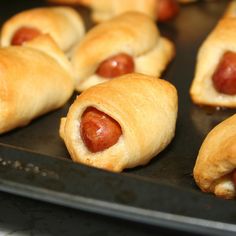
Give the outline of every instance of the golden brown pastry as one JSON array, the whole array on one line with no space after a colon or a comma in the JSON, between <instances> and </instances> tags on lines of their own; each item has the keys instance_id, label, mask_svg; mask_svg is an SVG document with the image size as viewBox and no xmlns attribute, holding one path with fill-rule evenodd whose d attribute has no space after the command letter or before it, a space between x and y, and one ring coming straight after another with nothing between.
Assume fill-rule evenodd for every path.
<instances>
[{"instance_id":1,"label":"golden brown pastry","mask_svg":"<svg viewBox=\"0 0 236 236\"><path fill-rule=\"evenodd\" d=\"M62 4L62 3L67 4L77 5L81 4L90 8L92 13L92 17L93 21L97 22L97 23L112 19L114 17L129 11L135 11L140 12L146 14L155 20L162 21L167 21L172 19L178 14L179 10L179 5L177 0L118 0L120 1L114 0L99 0L101 1L93 0L49 0L50 2Z\"/></svg>"},{"instance_id":2,"label":"golden brown pastry","mask_svg":"<svg viewBox=\"0 0 236 236\"><path fill-rule=\"evenodd\" d=\"M41 34L49 33L51 36L60 47L63 51L67 52L83 37L85 29L83 21L79 14L73 9L69 7L44 7L27 10L19 13L12 17L4 23L1 31L0 44L4 47L11 45L19 45L36 37Z\"/></svg>"},{"instance_id":3,"label":"golden brown pastry","mask_svg":"<svg viewBox=\"0 0 236 236\"><path fill-rule=\"evenodd\" d=\"M225 199L235 198L236 194L236 190L235 186L236 180L236 171L235 173L236 165L236 115L234 115L219 124L214 128L210 132L205 139L200 149L196 162L194 169L194 178L198 186L205 192L211 192L220 197L227 198Z\"/></svg>"},{"instance_id":4,"label":"golden brown pastry","mask_svg":"<svg viewBox=\"0 0 236 236\"><path fill-rule=\"evenodd\" d=\"M136 72L159 77L166 67L174 55L174 45L168 39L161 37L154 21L149 17L141 13L135 12L128 12L130 13L125 13L109 21L99 24L90 30L75 49L71 59L77 80L77 85L76 87L78 91L83 91L91 86L99 83L106 82L110 79L127 73Z\"/></svg>"},{"instance_id":5,"label":"golden brown pastry","mask_svg":"<svg viewBox=\"0 0 236 236\"><path fill-rule=\"evenodd\" d=\"M0 120L0 134L18 127L24 126L28 124L35 118L48 112L63 106L73 93L74 87L74 80L72 76L70 64L64 54L50 37L51 36L43 35L27 43L25 43L23 47L15 46L0 48L0 71L1 75L0 82L1 86L0 97L0 111L1 115Z\"/></svg>"},{"instance_id":6,"label":"golden brown pastry","mask_svg":"<svg viewBox=\"0 0 236 236\"><path fill-rule=\"evenodd\" d=\"M156 0L145 0L147 1L139 0L122 0L118 1L114 0L104 0L100 1L92 0L84 0L83 2L92 9L92 19L96 22L100 22L111 19L112 18L125 12L130 11L138 11L144 13L148 15L154 19L156 19Z\"/></svg>"},{"instance_id":7,"label":"golden brown pastry","mask_svg":"<svg viewBox=\"0 0 236 236\"><path fill-rule=\"evenodd\" d=\"M236 40L235 42L236 34L236 18L226 17L220 20L217 25L203 43L199 50L197 58L197 62L195 74L190 90L190 94L192 99L194 103L201 105L206 105L220 107L227 107L232 108L236 107Z\"/></svg>"},{"instance_id":8,"label":"golden brown pastry","mask_svg":"<svg viewBox=\"0 0 236 236\"><path fill-rule=\"evenodd\" d=\"M224 17L236 17L236 1L234 0L230 1L230 2L227 7L225 12Z\"/></svg>"},{"instance_id":9,"label":"golden brown pastry","mask_svg":"<svg viewBox=\"0 0 236 236\"><path fill-rule=\"evenodd\" d=\"M104 21L109 20L113 17L128 11L138 11L144 13L148 15L154 19L156 19L156 14L157 0L118 0L120 1L114 0L98 0L100 1L94 0L64 0L65 4L66 3L70 3L75 4L73 3L77 2L77 4L81 4L91 8L92 12L92 19L96 22L100 22ZM50 0L54 2L59 2L64 1L62 0Z\"/></svg>"},{"instance_id":10,"label":"golden brown pastry","mask_svg":"<svg viewBox=\"0 0 236 236\"><path fill-rule=\"evenodd\" d=\"M135 73L131 73L122 76L109 81L109 82L97 85L90 88L79 95L71 106L66 118L61 118L60 135L63 139L72 159L76 162L99 168L105 169L110 171L119 172L126 168L131 168L140 165L145 165L168 145L174 136L178 106L177 97L177 92L174 86L167 81L148 76Z\"/></svg>"}]
</instances>

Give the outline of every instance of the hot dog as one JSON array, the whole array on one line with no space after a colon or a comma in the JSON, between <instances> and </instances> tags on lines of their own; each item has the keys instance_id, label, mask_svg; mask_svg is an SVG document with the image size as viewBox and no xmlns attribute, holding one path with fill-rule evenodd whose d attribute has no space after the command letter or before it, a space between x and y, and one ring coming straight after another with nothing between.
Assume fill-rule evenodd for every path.
<instances>
[{"instance_id":1,"label":"hot dog","mask_svg":"<svg viewBox=\"0 0 236 236\"><path fill-rule=\"evenodd\" d=\"M235 42L236 34L236 17L222 17L215 27L202 44L198 51L196 68L194 78L191 85L190 94L193 102L200 105L219 107L234 108L236 107L236 40Z\"/></svg>"},{"instance_id":2,"label":"hot dog","mask_svg":"<svg viewBox=\"0 0 236 236\"><path fill-rule=\"evenodd\" d=\"M236 171L235 169L232 173L232 180L234 184L234 185L236 189Z\"/></svg>"},{"instance_id":3,"label":"hot dog","mask_svg":"<svg viewBox=\"0 0 236 236\"><path fill-rule=\"evenodd\" d=\"M231 177L235 187L236 187L236 170L234 170L231 175Z\"/></svg>"},{"instance_id":4,"label":"hot dog","mask_svg":"<svg viewBox=\"0 0 236 236\"><path fill-rule=\"evenodd\" d=\"M31 9L23 11L13 16L6 21L3 25L1 31L0 44L4 47L10 46L11 44L16 45L20 45L24 42L32 39L41 34L49 34L64 52L68 53L73 47L83 37L85 30L84 24L82 18L77 11L69 7L65 7L60 6L56 7L44 7Z\"/></svg>"},{"instance_id":5,"label":"hot dog","mask_svg":"<svg viewBox=\"0 0 236 236\"><path fill-rule=\"evenodd\" d=\"M123 53L121 53L117 55L109 58L101 62L96 72L97 75L107 78L113 78L125 74L134 72L134 62L132 57L127 54Z\"/></svg>"},{"instance_id":6,"label":"hot dog","mask_svg":"<svg viewBox=\"0 0 236 236\"><path fill-rule=\"evenodd\" d=\"M76 90L81 91L99 83L107 82L108 78L113 78L128 73L136 72L159 77L160 75L174 55L174 45L167 38L161 37L155 22L145 14L137 12L127 12L92 28L78 44L73 53L72 58L72 63L77 80Z\"/></svg>"},{"instance_id":7,"label":"hot dog","mask_svg":"<svg viewBox=\"0 0 236 236\"><path fill-rule=\"evenodd\" d=\"M26 27L22 27L18 29L13 36L11 41L11 45L22 45L24 42L29 41L33 39L42 33L37 29L35 28Z\"/></svg>"},{"instance_id":8,"label":"hot dog","mask_svg":"<svg viewBox=\"0 0 236 236\"><path fill-rule=\"evenodd\" d=\"M179 10L179 5L177 1L178 0L157 0L158 3L157 8L157 16L158 22L163 22L168 21L172 19L178 14L180 9Z\"/></svg>"},{"instance_id":9,"label":"hot dog","mask_svg":"<svg viewBox=\"0 0 236 236\"><path fill-rule=\"evenodd\" d=\"M108 148L115 144L118 140L122 133L121 128L117 121L116 121L112 118L103 112L100 111L95 108L91 107L88 107L82 115L80 127L80 134L82 138L83 141L88 149L92 152L98 152Z\"/></svg>"},{"instance_id":10,"label":"hot dog","mask_svg":"<svg viewBox=\"0 0 236 236\"><path fill-rule=\"evenodd\" d=\"M116 78L107 82L93 86L81 93L72 104L66 117L61 119L60 130L60 135L64 141L72 159L76 162L116 172L120 172L124 169L146 164L155 156L168 145L174 136L178 106L176 89L169 82L157 78L135 73L131 73Z\"/></svg>"},{"instance_id":11,"label":"hot dog","mask_svg":"<svg viewBox=\"0 0 236 236\"><path fill-rule=\"evenodd\" d=\"M215 87L218 92L230 95L232 95L236 94L236 53L232 52L226 52L223 56L215 72L212 77L213 83Z\"/></svg>"}]
</instances>

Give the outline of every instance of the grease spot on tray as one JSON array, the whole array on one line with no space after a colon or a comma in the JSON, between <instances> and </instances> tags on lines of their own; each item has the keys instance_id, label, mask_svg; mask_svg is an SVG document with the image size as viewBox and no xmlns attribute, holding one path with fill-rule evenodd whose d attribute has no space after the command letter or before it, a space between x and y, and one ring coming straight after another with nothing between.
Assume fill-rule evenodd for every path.
<instances>
[{"instance_id":1,"label":"grease spot on tray","mask_svg":"<svg viewBox=\"0 0 236 236\"><path fill-rule=\"evenodd\" d=\"M55 179L59 179L59 175L53 171L46 169L40 168L40 167L35 165L31 163L24 164L17 160L13 161L8 160L4 160L4 159L0 157L0 166L8 167L19 170L34 174L35 175L39 175L45 177L47 177Z\"/></svg>"}]
</instances>

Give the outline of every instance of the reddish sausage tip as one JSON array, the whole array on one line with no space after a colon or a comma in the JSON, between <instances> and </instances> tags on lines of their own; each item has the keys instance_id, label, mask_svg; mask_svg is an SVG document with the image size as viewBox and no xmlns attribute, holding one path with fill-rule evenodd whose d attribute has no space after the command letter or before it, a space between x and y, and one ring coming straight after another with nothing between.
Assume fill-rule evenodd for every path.
<instances>
[{"instance_id":1,"label":"reddish sausage tip","mask_svg":"<svg viewBox=\"0 0 236 236\"><path fill-rule=\"evenodd\" d=\"M82 139L88 150L94 153L97 152L102 151L112 146L117 143L118 140L122 133L119 123L112 118L106 114L92 107L90 107L86 109L82 115L80 127L80 134Z\"/></svg>"},{"instance_id":2,"label":"reddish sausage tip","mask_svg":"<svg viewBox=\"0 0 236 236\"><path fill-rule=\"evenodd\" d=\"M235 188L236 186L236 170L234 170L232 174L232 180L234 184Z\"/></svg>"},{"instance_id":3,"label":"reddish sausage tip","mask_svg":"<svg viewBox=\"0 0 236 236\"><path fill-rule=\"evenodd\" d=\"M179 12L179 5L177 1L178 0L156 0L158 1L157 14L157 18L159 22L163 22L168 21L174 18Z\"/></svg>"},{"instance_id":4,"label":"reddish sausage tip","mask_svg":"<svg viewBox=\"0 0 236 236\"><path fill-rule=\"evenodd\" d=\"M218 92L230 95L235 95L236 93L236 53L232 52L226 52L221 59L219 63L215 72L214 73L212 78L213 84L215 88Z\"/></svg>"},{"instance_id":5,"label":"reddish sausage tip","mask_svg":"<svg viewBox=\"0 0 236 236\"><path fill-rule=\"evenodd\" d=\"M107 59L102 62L101 63L96 72L96 74L106 78L113 78L125 74L134 72L134 63L133 59L130 55L123 53L121 53Z\"/></svg>"},{"instance_id":6,"label":"reddish sausage tip","mask_svg":"<svg viewBox=\"0 0 236 236\"><path fill-rule=\"evenodd\" d=\"M11 41L11 45L19 45L19 46L23 44L24 42L29 41L33 39L42 33L37 29L35 28L26 27L22 27L18 29L13 36Z\"/></svg>"}]
</instances>

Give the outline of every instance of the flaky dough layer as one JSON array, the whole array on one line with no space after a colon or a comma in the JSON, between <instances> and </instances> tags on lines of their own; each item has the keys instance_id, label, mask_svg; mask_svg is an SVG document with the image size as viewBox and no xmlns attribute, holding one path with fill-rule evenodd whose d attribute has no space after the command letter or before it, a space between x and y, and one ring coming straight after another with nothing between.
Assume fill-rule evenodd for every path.
<instances>
[{"instance_id":1,"label":"flaky dough layer","mask_svg":"<svg viewBox=\"0 0 236 236\"><path fill-rule=\"evenodd\" d=\"M77 80L77 90L82 91L93 85L110 80L97 75L96 74L96 70L102 61L119 53L126 53L133 57L135 65L135 72L147 74L153 76L159 76L173 56L175 51L172 42L171 42L165 38L161 37L154 21L144 14L136 12L130 12L121 15L109 21L103 23L91 29L78 45L73 54L72 58L72 62Z\"/></svg>"},{"instance_id":2,"label":"flaky dough layer","mask_svg":"<svg viewBox=\"0 0 236 236\"><path fill-rule=\"evenodd\" d=\"M227 198L235 198L236 194L231 174L236 167L236 115L234 115L219 124L214 128L210 132L205 139L199 151L198 155L194 169L194 177L197 184L203 192L211 192L220 197Z\"/></svg>"},{"instance_id":3,"label":"flaky dough layer","mask_svg":"<svg viewBox=\"0 0 236 236\"><path fill-rule=\"evenodd\" d=\"M126 168L131 168L140 165L145 165L168 145L174 136L178 106L176 88L168 82L160 79L139 74L134 73L122 76L105 83L94 86L85 91L79 95L70 108L66 118L61 119L60 133L73 160L80 163L112 171L119 172ZM117 143L109 148L97 153L91 153L84 144L82 140L79 132L82 113L89 107L93 107L105 113L114 119L120 124L122 131L122 135Z\"/></svg>"}]
</instances>

